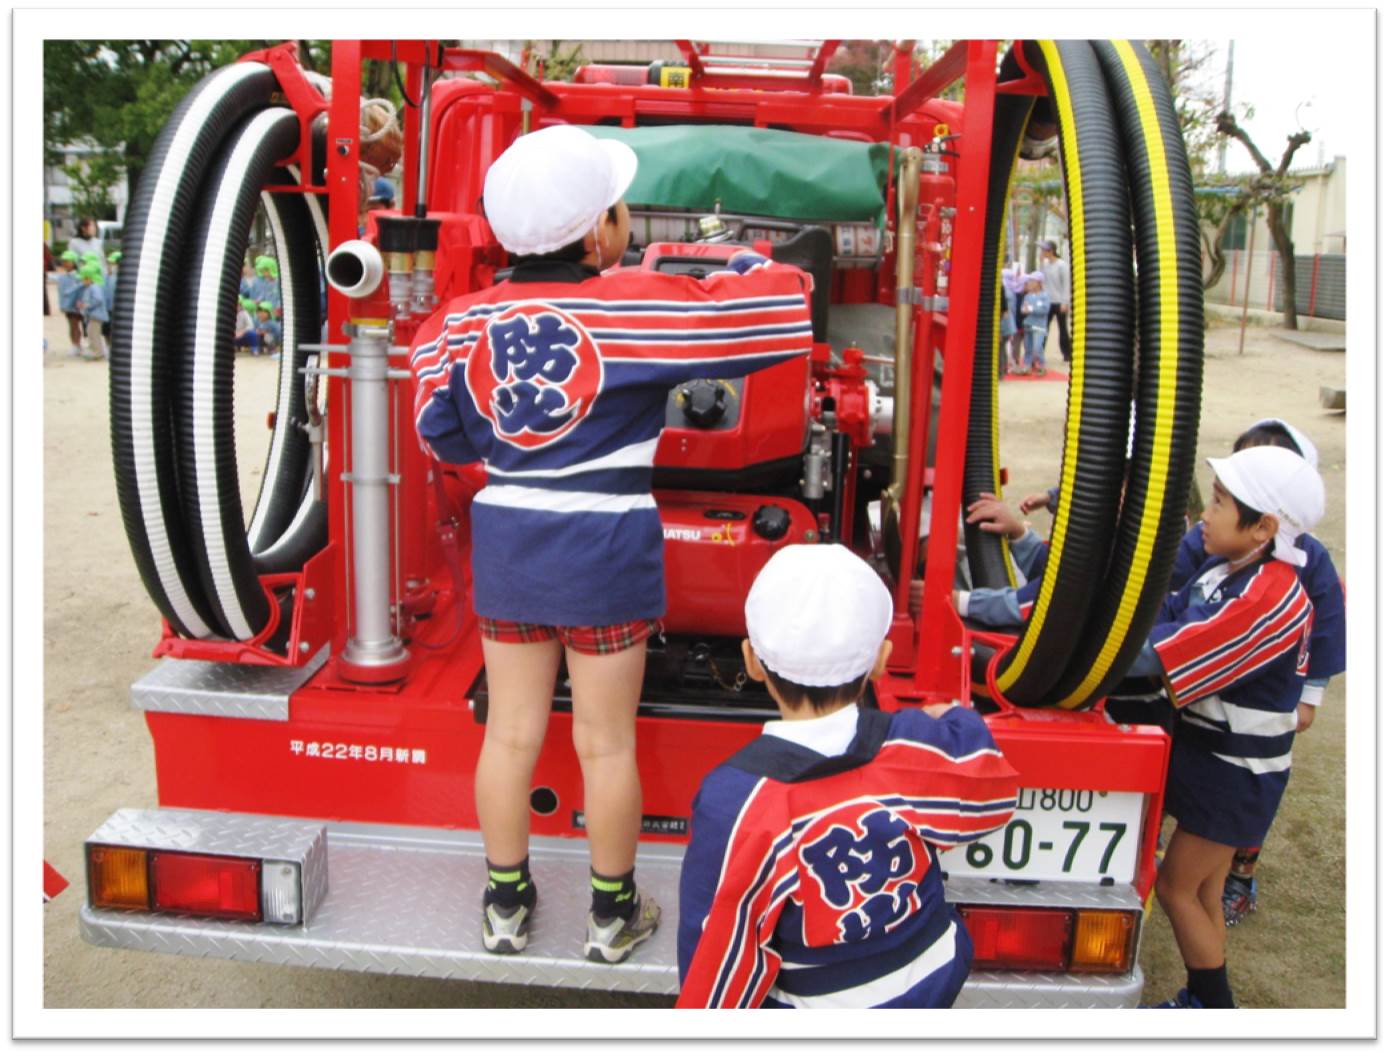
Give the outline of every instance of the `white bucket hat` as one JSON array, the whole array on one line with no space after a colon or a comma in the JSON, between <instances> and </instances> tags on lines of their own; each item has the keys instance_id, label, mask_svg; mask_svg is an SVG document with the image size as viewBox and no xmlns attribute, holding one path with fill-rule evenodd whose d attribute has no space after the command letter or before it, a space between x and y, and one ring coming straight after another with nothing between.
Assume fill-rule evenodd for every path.
<instances>
[{"instance_id":1,"label":"white bucket hat","mask_svg":"<svg viewBox=\"0 0 1388 1054\"><path fill-rule=\"evenodd\" d=\"M1288 434L1299 449L1303 457L1310 463L1312 467L1318 470L1318 451L1314 443L1301 431L1283 419L1277 418L1265 418L1255 422L1249 429L1270 426L1280 427Z\"/></svg>"},{"instance_id":2,"label":"white bucket hat","mask_svg":"<svg viewBox=\"0 0 1388 1054\"><path fill-rule=\"evenodd\" d=\"M877 574L859 557L842 545L797 544L787 546L774 554L756 577L746 600L745 613L749 642L761 663L781 677L804 687L843 686L871 671L893 618L893 598Z\"/></svg>"},{"instance_id":3,"label":"white bucket hat","mask_svg":"<svg viewBox=\"0 0 1388 1054\"><path fill-rule=\"evenodd\" d=\"M1243 449L1226 458L1206 459L1218 480L1228 492L1244 504L1257 511L1275 516L1279 525L1274 544L1273 556L1298 567L1306 565L1306 554L1295 546L1296 537L1313 529L1323 516L1325 501L1324 485L1317 471L1308 460L1285 448L1272 446L1257 446Z\"/></svg>"},{"instance_id":4,"label":"white bucket hat","mask_svg":"<svg viewBox=\"0 0 1388 1054\"><path fill-rule=\"evenodd\" d=\"M517 138L486 172L483 196L486 219L504 248L517 255L544 254L565 247L595 228L604 212L619 201L633 180L637 169L637 155L623 142L597 138L573 125L554 125Z\"/></svg>"}]
</instances>

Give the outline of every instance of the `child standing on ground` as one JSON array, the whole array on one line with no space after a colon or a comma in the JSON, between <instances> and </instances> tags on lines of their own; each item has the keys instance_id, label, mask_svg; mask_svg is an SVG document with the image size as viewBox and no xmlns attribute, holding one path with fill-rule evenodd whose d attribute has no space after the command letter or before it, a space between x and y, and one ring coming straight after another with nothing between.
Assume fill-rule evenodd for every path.
<instances>
[{"instance_id":1,"label":"child standing on ground","mask_svg":"<svg viewBox=\"0 0 1388 1054\"><path fill-rule=\"evenodd\" d=\"M646 642L665 610L662 527L650 484L670 386L700 376L741 376L809 353L812 343L807 274L747 252L733 256L727 270L702 279L641 269L602 271L622 259L631 233L624 195L636 173L637 157L624 143L596 138L576 126L555 125L517 138L487 170L483 192L484 214L498 241L516 260L509 279L456 299L419 330L410 359L416 380L415 421L428 454L446 463L484 462L488 483L471 501L472 602L479 619L489 695L484 741L476 768L475 799L489 870L481 907L483 947L499 954L524 950L538 898L528 859L531 778L544 743L560 661L566 662L572 692L573 742L582 774L592 884L583 955L594 962L620 963L657 930L661 908L635 884L634 866L641 819L641 790L636 758L636 712L644 677Z\"/></svg>"},{"instance_id":2,"label":"child standing on ground","mask_svg":"<svg viewBox=\"0 0 1388 1054\"><path fill-rule=\"evenodd\" d=\"M998 376L1000 380L1006 375L1009 369L1008 350L1017 332L1016 321L1017 303L1015 294L1004 281L1002 286L1001 313L999 323Z\"/></svg>"},{"instance_id":3,"label":"child standing on ground","mask_svg":"<svg viewBox=\"0 0 1388 1054\"><path fill-rule=\"evenodd\" d=\"M1023 372L1029 371L1034 375L1044 375L1046 371L1045 360L1045 346L1049 323L1050 301L1042 290L1043 276L1040 271L1034 271L1027 276L1022 307L1025 354L1025 366Z\"/></svg>"},{"instance_id":4,"label":"child standing on ground","mask_svg":"<svg viewBox=\"0 0 1388 1054\"><path fill-rule=\"evenodd\" d=\"M1005 824L1015 808L1018 775L1002 756L979 714L950 702L890 714L858 706L870 679L882 675L890 652L891 595L875 572L858 556L840 545L790 545L777 552L759 573L746 600L745 664L751 679L764 682L783 719L765 724L762 735L706 776L695 799L691 838L681 873L679 953L680 1007L950 1007L967 977L973 948L964 924L945 899L937 851L977 839Z\"/></svg>"},{"instance_id":5,"label":"child standing on ground","mask_svg":"<svg viewBox=\"0 0 1388 1054\"><path fill-rule=\"evenodd\" d=\"M81 310L77 303L82 289L82 281L77 272L79 257L77 252L69 249L64 251L60 256L58 283L58 294L59 310L67 317L71 345L69 356L80 357L83 353L84 326Z\"/></svg>"},{"instance_id":6,"label":"child standing on ground","mask_svg":"<svg viewBox=\"0 0 1388 1054\"><path fill-rule=\"evenodd\" d=\"M1310 599L1315 616L1310 640L1307 676L1297 708L1297 735L1310 729L1330 678L1345 671L1345 621L1344 594L1339 574L1325 546L1311 533L1299 535L1294 544L1307 557L1297 574ZM1255 875L1262 845L1250 845L1237 848L1222 896L1225 926L1235 926L1257 908L1258 888ZM1314 469L1318 469L1318 452L1313 442L1302 432L1282 419L1260 419L1234 441L1234 452L1255 446L1270 445L1286 448L1304 458ZM1203 542L1203 524L1196 524L1181 541L1172 576L1172 588L1178 588L1192 577L1206 558Z\"/></svg>"},{"instance_id":7,"label":"child standing on ground","mask_svg":"<svg viewBox=\"0 0 1388 1054\"><path fill-rule=\"evenodd\" d=\"M1294 542L1318 523L1324 508L1324 487L1314 467L1293 452L1273 446L1256 446L1210 462L1216 477L1202 519L1203 561L1192 578L1164 601L1147 642L1128 673L1141 677L1160 676L1177 715L1166 792L1166 811L1178 820L1157 877L1157 896L1170 920L1188 973L1187 986L1163 1007L1228 1008L1234 1005L1226 971L1223 891L1236 848L1262 843L1288 781L1313 625L1313 606L1297 575L1307 558ZM959 595L960 614L994 625L1018 624L1034 596L1034 582L1017 591L981 590ZM1011 594L1010 613L999 603Z\"/></svg>"},{"instance_id":8,"label":"child standing on ground","mask_svg":"<svg viewBox=\"0 0 1388 1054\"><path fill-rule=\"evenodd\" d=\"M109 322L103 288L104 279L99 262L87 262L78 272L83 285L77 297L77 306L82 316L84 329L87 333L90 350L84 357L92 360L106 358L105 344L102 334L102 325Z\"/></svg>"}]
</instances>

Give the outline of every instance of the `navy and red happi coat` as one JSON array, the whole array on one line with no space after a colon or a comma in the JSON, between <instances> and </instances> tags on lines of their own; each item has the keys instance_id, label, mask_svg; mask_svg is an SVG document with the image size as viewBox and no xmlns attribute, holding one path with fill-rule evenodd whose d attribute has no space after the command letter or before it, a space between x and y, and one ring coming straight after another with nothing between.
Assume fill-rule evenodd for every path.
<instances>
[{"instance_id":1,"label":"navy and red happi coat","mask_svg":"<svg viewBox=\"0 0 1388 1054\"><path fill-rule=\"evenodd\" d=\"M856 736L843 755L828 757L795 742L764 734L709 774L695 799L691 838L682 871L678 944L681 1007L944 1007L952 1004L968 973L973 949L963 923L946 900L936 851L975 840L1004 825L1016 807L1017 774L999 752L983 720L970 709L955 707L936 720L916 710L860 712Z\"/></svg>"},{"instance_id":2,"label":"navy and red happi coat","mask_svg":"<svg viewBox=\"0 0 1388 1054\"><path fill-rule=\"evenodd\" d=\"M603 274L576 264L521 265L507 282L454 300L419 331L410 360L416 381L415 420L425 450L442 462L485 462L488 483L474 498L471 512L475 610L488 618L557 625L607 625L664 615L663 531L651 490L654 458L670 387L696 377L739 377L811 351L810 276L796 268L764 261L746 273L720 272L703 279L632 269Z\"/></svg>"},{"instance_id":3,"label":"navy and red happi coat","mask_svg":"<svg viewBox=\"0 0 1388 1054\"><path fill-rule=\"evenodd\" d=\"M1165 808L1185 830L1215 842L1236 847L1262 844L1289 779L1299 703L1310 659L1309 650L1314 624L1312 604L1293 565L1269 558L1228 575L1228 564L1212 556L1197 576L1165 600L1148 639L1161 663L1170 699L1179 711L1167 780Z\"/></svg>"}]
</instances>

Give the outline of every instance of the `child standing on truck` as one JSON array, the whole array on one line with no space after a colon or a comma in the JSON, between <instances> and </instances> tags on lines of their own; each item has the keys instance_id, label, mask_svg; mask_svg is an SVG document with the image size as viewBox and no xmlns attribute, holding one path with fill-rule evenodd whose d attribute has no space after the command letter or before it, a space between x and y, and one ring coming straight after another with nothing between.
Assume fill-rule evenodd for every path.
<instances>
[{"instance_id":1,"label":"child standing on truck","mask_svg":"<svg viewBox=\"0 0 1388 1054\"><path fill-rule=\"evenodd\" d=\"M1043 276L1040 271L1034 271L1027 276L1022 307L1025 353L1024 372L1030 371L1034 375L1040 376L1045 374L1045 346L1049 323L1050 301L1042 290Z\"/></svg>"},{"instance_id":2,"label":"child standing on truck","mask_svg":"<svg viewBox=\"0 0 1388 1054\"><path fill-rule=\"evenodd\" d=\"M1330 678L1345 671L1345 623L1344 594L1340 576L1326 548L1314 535L1307 533L1296 538L1295 547L1306 555L1306 562L1298 570L1298 576L1311 601L1314 617L1307 676L1298 705L1297 734L1310 729ZM1238 848L1223 892L1223 908L1226 927L1236 925L1257 908L1258 889L1255 873L1262 846L1252 845ZM1313 442L1302 432L1282 419L1260 419L1235 440L1233 451L1266 444L1282 447L1302 456L1314 468L1318 468L1318 452ZM1203 526L1197 523L1182 540L1172 575L1172 588L1177 588L1192 577L1204 561Z\"/></svg>"},{"instance_id":3,"label":"child standing on truck","mask_svg":"<svg viewBox=\"0 0 1388 1054\"><path fill-rule=\"evenodd\" d=\"M566 661L572 692L574 744L581 770L592 873L584 955L595 962L622 962L657 929L661 909L634 882L635 853L641 822L641 792L635 752L636 711L644 675L646 643L665 610L662 526L651 490L653 463L671 386L697 376L739 376L806 354L812 346L807 274L746 252L706 280L636 269L602 273L622 258L631 226L623 197L637 170L636 156L625 144L597 139L577 127L558 124L518 138L487 170L483 196L486 218L497 240L516 258L512 276L495 286L456 298L417 334L410 360L416 380L415 421L426 452L446 463L484 462L488 482L470 503L474 607L479 619L489 696L486 730L476 770L475 797L489 871L482 907L483 947L502 954L524 950L537 897L528 857L531 777L544 740L560 663Z\"/></svg>"},{"instance_id":4,"label":"child standing on truck","mask_svg":"<svg viewBox=\"0 0 1388 1054\"><path fill-rule=\"evenodd\" d=\"M948 703L889 713L859 707L869 679L882 675L892 646L885 639L894 612L890 594L872 568L840 545L790 545L777 552L759 573L746 600L745 662L750 678L765 683L783 719L765 724L762 735L706 776L695 799L691 838L681 874L679 953L680 1007L951 1007L968 974L973 948L963 923L945 899L937 851L977 839L1005 825L1016 804L1018 775L1000 754L983 720L972 710Z\"/></svg>"}]
</instances>

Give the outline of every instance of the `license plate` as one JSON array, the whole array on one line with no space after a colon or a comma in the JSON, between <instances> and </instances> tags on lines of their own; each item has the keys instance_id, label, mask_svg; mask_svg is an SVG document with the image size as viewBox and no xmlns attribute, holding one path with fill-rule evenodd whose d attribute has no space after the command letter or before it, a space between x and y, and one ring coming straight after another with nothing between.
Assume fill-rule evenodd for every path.
<instances>
[{"instance_id":1,"label":"license plate","mask_svg":"<svg viewBox=\"0 0 1388 1054\"><path fill-rule=\"evenodd\" d=\"M1095 882L1108 878L1117 883L1132 881L1140 837L1144 794L1136 793L1025 788L1019 791L1017 809L1005 827L973 843L940 853L940 867L950 875L1010 879Z\"/></svg>"}]
</instances>

